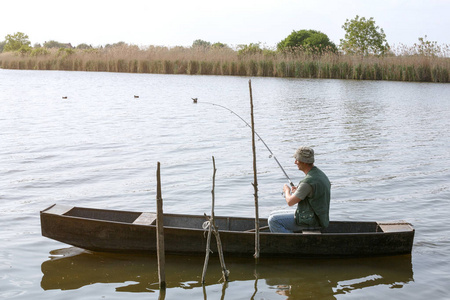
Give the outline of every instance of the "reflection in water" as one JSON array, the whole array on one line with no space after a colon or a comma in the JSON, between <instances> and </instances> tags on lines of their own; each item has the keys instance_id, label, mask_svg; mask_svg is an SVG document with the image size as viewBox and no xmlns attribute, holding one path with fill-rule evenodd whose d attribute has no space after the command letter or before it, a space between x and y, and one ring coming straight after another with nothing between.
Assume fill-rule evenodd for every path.
<instances>
[{"instance_id":1,"label":"reflection in water","mask_svg":"<svg viewBox=\"0 0 450 300\"><path fill-rule=\"evenodd\" d=\"M264 280L265 284L273 288L275 292L293 299L309 296L313 298L335 298L332 296L378 285L387 285L393 288L401 288L413 279L413 273L410 255L399 256L368 258L334 259L286 259L262 258L256 265L253 259L245 258L227 258L227 265L230 271L230 282L237 281L249 281L254 282L254 292L252 298L258 293L258 283ZM121 292L137 292L158 293L159 287L157 269L157 260L155 255L134 255L94 253L75 248L66 248L52 251L50 259L42 263L41 267L43 274L41 286L44 290L71 290L98 283L124 283L115 290ZM187 289L202 288L201 279L204 258L200 256L185 256L167 255L166 260L166 287ZM206 280L206 285L217 284L221 277L221 270L219 261L213 257L209 263ZM227 284L223 284L222 297L224 299ZM204 299L208 298L203 286ZM163 300L165 295L161 293L159 298Z\"/></svg>"}]
</instances>

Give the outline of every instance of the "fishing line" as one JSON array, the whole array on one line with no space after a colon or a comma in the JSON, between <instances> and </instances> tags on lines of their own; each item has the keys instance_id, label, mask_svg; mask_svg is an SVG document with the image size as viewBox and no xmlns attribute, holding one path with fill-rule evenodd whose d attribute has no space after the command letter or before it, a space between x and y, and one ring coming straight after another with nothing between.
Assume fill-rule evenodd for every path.
<instances>
[{"instance_id":1,"label":"fishing line","mask_svg":"<svg viewBox=\"0 0 450 300\"><path fill-rule=\"evenodd\" d=\"M269 157L274 159L284 174L292 188L294 185L284 169L276 157L268 146L257 132L255 130L255 133L259 139L264 145L271 155ZM236 116L240 119L251 129L252 129L251 125L240 116L232 110L224 106L218 104L207 102L198 102L200 103L207 104L220 107L227 110ZM196 98L193 98L194 102L194 103L198 103Z\"/></svg>"}]
</instances>

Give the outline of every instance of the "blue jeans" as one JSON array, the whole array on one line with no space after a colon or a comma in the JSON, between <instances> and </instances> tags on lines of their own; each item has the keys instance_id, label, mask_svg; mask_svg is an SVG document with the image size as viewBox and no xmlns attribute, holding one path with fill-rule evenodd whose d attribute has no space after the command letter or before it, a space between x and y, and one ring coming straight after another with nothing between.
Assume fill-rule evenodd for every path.
<instances>
[{"instance_id":1,"label":"blue jeans","mask_svg":"<svg viewBox=\"0 0 450 300\"><path fill-rule=\"evenodd\" d=\"M276 211L271 213L268 219L269 228L271 232L282 233L290 233L299 232L306 229L314 230L317 229L321 229L316 227L312 228L308 226L300 226L296 224L295 217L295 213L292 211Z\"/></svg>"}]
</instances>

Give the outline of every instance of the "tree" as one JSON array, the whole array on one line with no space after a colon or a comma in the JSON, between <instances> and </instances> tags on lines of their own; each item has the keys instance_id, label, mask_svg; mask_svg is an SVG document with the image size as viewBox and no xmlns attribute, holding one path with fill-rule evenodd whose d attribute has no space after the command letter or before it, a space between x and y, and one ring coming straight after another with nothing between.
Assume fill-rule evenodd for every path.
<instances>
[{"instance_id":1,"label":"tree","mask_svg":"<svg viewBox=\"0 0 450 300\"><path fill-rule=\"evenodd\" d=\"M5 52L12 51L17 51L19 50L24 51L28 49L31 49L28 35L25 34L21 32L18 32L14 34L13 35L9 34L4 38L6 42L3 49Z\"/></svg>"},{"instance_id":2,"label":"tree","mask_svg":"<svg viewBox=\"0 0 450 300\"><path fill-rule=\"evenodd\" d=\"M72 48L71 44L63 43L58 42L54 40L49 40L51 41L44 42L44 44L43 44L45 48Z\"/></svg>"},{"instance_id":3,"label":"tree","mask_svg":"<svg viewBox=\"0 0 450 300\"><path fill-rule=\"evenodd\" d=\"M322 52L326 49L330 50L334 52L338 49L333 42L331 42L327 35L319 31L313 30L300 30L298 31L294 31L286 38L277 44L277 50L281 51L286 50L291 50L295 48L301 47L308 51L317 52Z\"/></svg>"},{"instance_id":4,"label":"tree","mask_svg":"<svg viewBox=\"0 0 450 300\"><path fill-rule=\"evenodd\" d=\"M76 49L86 50L91 49L93 49L92 45L89 45L85 43L83 43L79 44L77 47L76 45Z\"/></svg>"},{"instance_id":5,"label":"tree","mask_svg":"<svg viewBox=\"0 0 450 300\"><path fill-rule=\"evenodd\" d=\"M200 47L205 48L209 48L211 45L211 43L200 39L198 39L194 41L192 45L192 48Z\"/></svg>"},{"instance_id":6,"label":"tree","mask_svg":"<svg viewBox=\"0 0 450 300\"><path fill-rule=\"evenodd\" d=\"M357 15L354 19L350 20L347 19L345 23L342 27L346 32L345 34L345 38L340 40L340 47L344 52L352 54L357 54L366 56L370 54L378 55L382 55L388 52L390 48L386 40L386 36L383 29L375 25L375 22L373 18L367 19L364 17L361 18Z\"/></svg>"},{"instance_id":7,"label":"tree","mask_svg":"<svg viewBox=\"0 0 450 300\"><path fill-rule=\"evenodd\" d=\"M50 54L50 51L45 48L40 47L36 47L31 51L30 55L36 57L40 56L44 56Z\"/></svg>"},{"instance_id":8,"label":"tree","mask_svg":"<svg viewBox=\"0 0 450 300\"><path fill-rule=\"evenodd\" d=\"M0 41L0 53L2 53L5 45L6 43L6 41L2 41L1 43Z\"/></svg>"},{"instance_id":9,"label":"tree","mask_svg":"<svg viewBox=\"0 0 450 300\"><path fill-rule=\"evenodd\" d=\"M118 42L113 44L107 44L105 45L105 49L112 48L120 47L125 48L129 46L128 44L123 41Z\"/></svg>"},{"instance_id":10,"label":"tree","mask_svg":"<svg viewBox=\"0 0 450 300\"><path fill-rule=\"evenodd\" d=\"M220 49L229 48L228 45L220 42L217 42L213 44L212 43L211 47L216 49Z\"/></svg>"},{"instance_id":11,"label":"tree","mask_svg":"<svg viewBox=\"0 0 450 300\"><path fill-rule=\"evenodd\" d=\"M262 48L261 50L260 43L251 43L247 45L243 44L241 44L237 46L239 56L248 55L252 55L264 53Z\"/></svg>"}]
</instances>

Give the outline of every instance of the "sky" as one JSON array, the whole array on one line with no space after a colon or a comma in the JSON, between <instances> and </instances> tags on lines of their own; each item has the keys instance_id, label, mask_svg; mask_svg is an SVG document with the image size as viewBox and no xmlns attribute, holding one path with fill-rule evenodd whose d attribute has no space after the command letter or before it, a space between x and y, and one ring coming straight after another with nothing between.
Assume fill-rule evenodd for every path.
<instances>
[{"instance_id":1,"label":"sky","mask_svg":"<svg viewBox=\"0 0 450 300\"><path fill-rule=\"evenodd\" d=\"M70 43L74 46L84 43L96 46L116 43L121 41L140 46L191 46L193 41L199 39L213 43L220 42L233 47L240 44L259 43L263 46L273 48L294 30L311 29L324 32L337 46L346 33L342 27L347 19L353 19L358 15L367 19L373 17L377 25L385 31L387 42L392 46L401 44L411 46L426 35L429 41L435 41L439 44L450 44L450 0L260 0L158 0L129 0L125 1L85 0L62 1L58 0L22 0L20 1L2 1L0 5L0 42L8 34L22 32L28 35L31 45L53 40L63 43Z\"/></svg>"}]
</instances>

